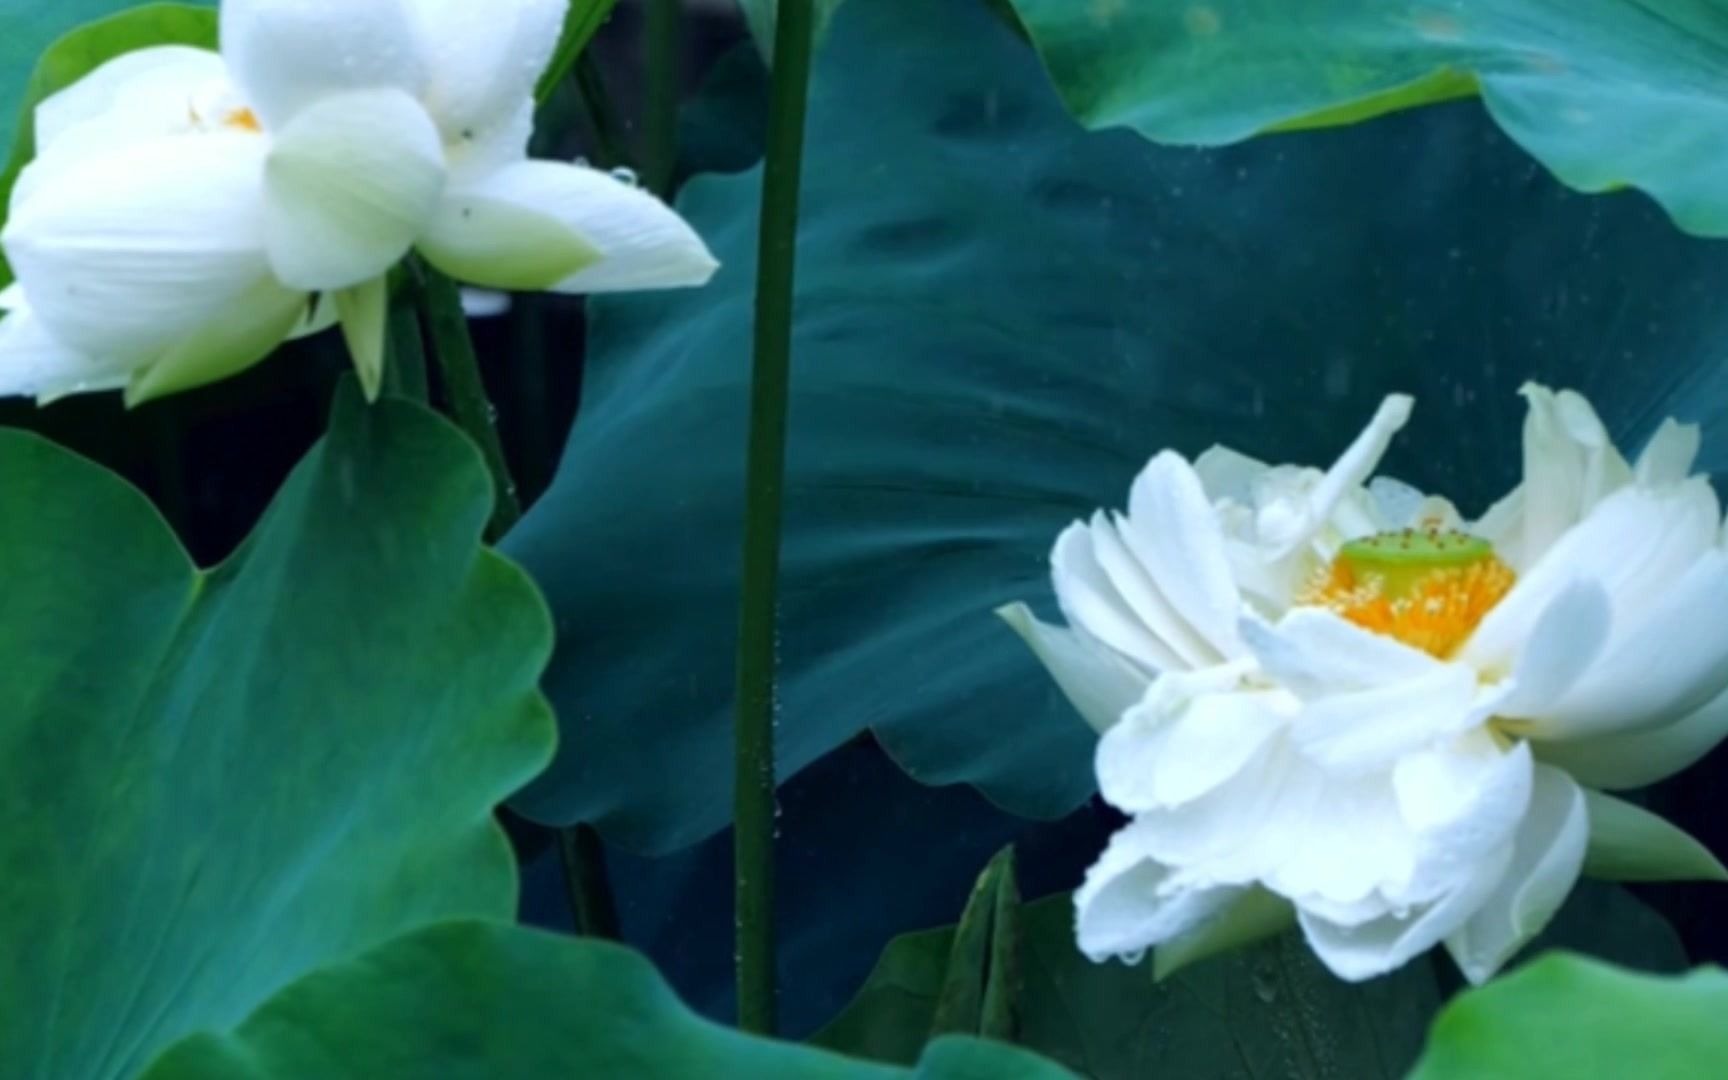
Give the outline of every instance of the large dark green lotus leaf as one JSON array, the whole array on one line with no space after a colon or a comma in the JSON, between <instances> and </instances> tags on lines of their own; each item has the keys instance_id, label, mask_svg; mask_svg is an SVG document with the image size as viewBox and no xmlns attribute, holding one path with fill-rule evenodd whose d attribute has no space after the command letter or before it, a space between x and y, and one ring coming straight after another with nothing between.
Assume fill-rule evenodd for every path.
<instances>
[{"instance_id":1,"label":"large dark green lotus leaf","mask_svg":"<svg viewBox=\"0 0 1728 1080\"><path fill-rule=\"evenodd\" d=\"M1086 133L1067 115L1029 47L974 0L875 0L841 6L815 75L801 245L781 622L780 768L788 776L867 726L917 780L972 784L1015 813L1053 818L1092 792L1092 735L992 608L1021 597L1048 609L1047 551L1060 528L1098 506L1122 506L1133 473L1165 445L1192 454L1219 440L1271 459L1325 463L1342 450L1387 391L1415 392L1418 414L1388 458L1388 470L1479 510L1516 480L1523 409L1515 390L1531 376L1590 393L1619 437L1636 446L1666 412L1706 422L1706 459L1720 462L1728 247L1685 238L1646 199L1581 197L1560 186L1499 134L1474 102L1402 114L1365 125L1204 151L1157 147L1129 132ZM666 851L715 832L731 815L730 715L759 173L696 179L679 204L726 264L703 291L603 299L593 305L589 387L556 484L505 543L546 589L563 630L547 683L565 726L561 756L518 805L544 820L596 820L615 842Z\"/></svg>"},{"instance_id":2,"label":"large dark green lotus leaf","mask_svg":"<svg viewBox=\"0 0 1728 1080\"><path fill-rule=\"evenodd\" d=\"M1614 1080L1634 1076L1644 1080L1700 1080L1721 1075L1728 1058L1728 974L1711 966L1680 977L1637 974L1571 954L1548 955L1518 971L1465 994L1448 1005L1434 1025L1428 1048L1410 1080L1522 1080L1529 1077L1565 1077L1577 1080Z\"/></svg>"},{"instance_id":3,"label":"large dark green lotus leaf","mask_svg":"<svg viewBox=\"0 0 1728 1080\"><path fill-rule=\"evenodd\" d=\"M1728 236L1728 23L1719 0L1470 0L1011 0L1072 110L1090 126L1128 125L1159 142L1219 146L1264 132L1351 123L1390 111L1477 94L1506 133L1572 187L1593 193L1634 185L1656 197L1683 229L1705 236Z\"/></svg>"},{"instance_id":4,"label":"large dark green lotus leaf","mask_svg":"<svg viewBox=\"0 0 1728 1080\"><path fill-rule=\"evenodd\" d=\"M165 1045L193 1031L225 1028L305 972L427 923L458 916L509 917L517 894L513 858L490 810L543 766L552 749L552 723L535 683L551 647L547 614L525 574L478 544L492 499L479 455L455 429L419 406L389 400L367 409L351 386L338 396L329 436L299 465L249 540L219 568L199 573L145 498L109 473L33 435L0 430L0 640L6 689L0 710L0 1056L8 1076L100 1078L131 1075Z\"/></svg>"},{"instance_id":5,"label":"large dark green lotus leaf","mask_svg":"<svg viewBox=\"0 0 1728 1080\"><path fill-rule=\"evenodd\" d=\"M217 36L217 17L213 4L157 3L134 5L121 0L66 0L37 4L8 0L0 14L0 147L11 146L9 157L0 172L0 224L5 220L6 205L18 174L35 154L33 111L38 103L118 55L146 47L172 44L214 48ZM0 285L11 280L10 268L0 253Z\"/></svg>"},{"instance_id":6,"label":"large dark green lotus leaf","mask_svg":"<svg viewBox=\"0 0 1728 1080\"><path fill-rule=\"evenodd\" d=\"M230 1035L198 1035L169 1050L147 1073L147 1080L373 1080L386 1077L490 1080L497 1077L627 1077L633 1080L892 1080L910 1075L935 1080L1062 1080L1068 1072L1023 1050L973 1039L953 1038L933 1044L913 1073L799 1045L754 1037L700 1018L683 1006L647 960L621 946L502 925L459 920L405 936L353 961L312 974L276 996Z\"/></svg>"},{"instance_id":7,"label":"large dark green lotus leaf","mask_svg":"<svg viewBox=\"0 0 1728 1080\"><path fill-rule=\"evenodd\" d=\"M1421 960L1388 977L1353 986L1330 976L1294 934L1194 966L1160 983L1154 981L1151 964L1092 963L1074 946L1072 899L1061 894L1023 908L1022 986L1018 1007L1020 1043L1096 1080L1168 1076L1189 1079L1347 1077L1358 1080L1399 1078L1420 1050L1426 1026L1440 999L1429 966ZM905 935L891 942L864 988L843 1014L813 1040L820 1045L885 1061L915 1060L931 1027L953 945L954 927Z\"/></svg>"}]
</instances>

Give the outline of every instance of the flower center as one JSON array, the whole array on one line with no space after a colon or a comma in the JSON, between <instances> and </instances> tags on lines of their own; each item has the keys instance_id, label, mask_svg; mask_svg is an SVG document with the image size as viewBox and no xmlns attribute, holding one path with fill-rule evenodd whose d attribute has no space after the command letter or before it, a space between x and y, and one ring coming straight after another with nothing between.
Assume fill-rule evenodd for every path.
<instances>
[{"instance_id":1,"label":"flower center","mask_svg":"<svg viewBox=\"0 0 1728 1080\"><path fill-rule=\"evenodd\" d=\"M238 129L256 134L262 132L261 124L251 109L243 106L226 110L221 116L220 121L223 126Z\"/></svg>"},{"instance_id":2,"label":"flower center","mask_svg":"<svg viewBox=\"0 0 1728 1080\"><path fill-rule=\"evenodd\" d=\"M1406 530L1357 539L1344 545L1330 566L1318 573L1298 597L1299 603L1326 607L1358 625L1444 659L1463 643L1491 608L1511 589L1516 577L1486 540L1456 531Z\"/></svg>"}]
</instances>

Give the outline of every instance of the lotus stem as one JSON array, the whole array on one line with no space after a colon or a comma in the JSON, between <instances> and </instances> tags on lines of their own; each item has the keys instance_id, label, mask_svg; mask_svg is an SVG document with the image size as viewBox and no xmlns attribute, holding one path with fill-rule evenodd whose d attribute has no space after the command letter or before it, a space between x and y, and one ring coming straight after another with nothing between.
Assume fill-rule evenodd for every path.
<instances>
[{"instance_id":1,"label":"lotus stem","mask_svg":"<svg viewBox=\"0 0 1728 1080\"><path fill-rule=\"evenodd\" d=\"M738 1025L746 1031L772 1035L775 1027L774 854L776 772L774 758L775 667L779 560L793 313L797 221L813 31L812 0L780 0L774 46L769 125L764 172L755 313L755 335L746 468L745 519L738 649L735 740L735 859Z\"/></svg>"}]
</instances>

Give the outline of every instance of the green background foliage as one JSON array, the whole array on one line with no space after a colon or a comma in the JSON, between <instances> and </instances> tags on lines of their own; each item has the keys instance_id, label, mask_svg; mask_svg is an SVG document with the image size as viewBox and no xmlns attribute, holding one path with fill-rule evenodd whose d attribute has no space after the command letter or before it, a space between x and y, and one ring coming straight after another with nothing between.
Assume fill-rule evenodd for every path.
<instances>
[{"instance_id":1,"label":"green background foliage","mask_svg":"<svg viewBox=\"0 0 1728 1080\"><path fill-rule=\"evenodd\" d=\"M1723 132L1728 129L1728 24L1715 0L1574 0L1475 0L1467 4L1417 0L1011 0L1073 112L1091 127L1127 125L1160 142L1218 146L1268 131L1328 126L1476 93L1505 132L1573 188L1596 193L1632 184L1652 194L1688 232L1728 237L1728 167Z\"/></svg>"},{"instance_id":2,"label":"green background foliage","mask_svg":"<svg viewBox=\"0 0 1728 1080\"><path fill-rule=\"evenodd\" d=\"M1728 1008L1728 975L1716 968L1700 969L1682 977L1645 975L1617 969L1574 955L1558 952L1450 1002L1435 1023L1429 1046L1410 1080L1521 1080L1532 1077L1566 1077L1581 1080L1611 1080L1634 1075L1643 1080L1695 1080L1720 1075L1728 1056L1728 1027L1721 1020Z\"/></svg>"},{"instance_id":3,"label":"green background foliage","mask_svg":"<svg viewBox=\"0 0 1728 1080\"><path fill-rule=\"evenodd\" d=\"M1349 1077L1364 1080L1396 1080L1415 1057L1439 995L1426 963L1416 963L1388 978L1355 987L1325 972L1297 937L1289 935L1155 982L1151 964L1092 963L1074 948L1072 900L1063 894L1024 907L1023 984L1019 996L1019 1041L1082 1074L1106 1080L1153 1076L1283 1078ZM815 1041L819 1044L888 1061L914 1060L934 1018L955 950L955 927L904 935L890 944L859 996Z\"/></svg>"},{"instance_id":4,"label":"green background foliage","mask_svg":"<svg viewBox=\"0 0 1728 1080\"><path fill-rule=\"evenodd\" d=\"M782 615L781 769L787 776L866 729L918 780L971 783L1016 814L1057 817L1091 793L1091 735L991 609L1014 598L1048 606L1048 545L1070 519L1123 501L1130 477L1162 446L1193 454L1220 440L1273 460L1329 462L1387 391L1415 392L1418 414L1387 460L1389 472L1479 510L1516 480L1523 382L1532 377L1592 394L1619 439L1633 448L1665 413L1703 422L1712 454L1721 414L1703 405L1728 387L1716 356L1728 319L1714 299L1728 284L1728 252L1681 237L1652 205L1630 197L1582 198L1563 189L1496 133L1473 102L1215 151L1159 148L1128 132L1086 133L1066 114L1026 45L979 3L880 0L841 7L817 66L803 216ZM675 850L724 826L730 809L730 678L758 172L695 179L678 203L725 264L712 286L691 294L607 298L591 303L591 375L558 481L505 543L544 587L564 629L546 684L566 727L560 759L517 803L544 820L596 820L613 841L647 851Z\"/></svg>"},{"instance_id":5,"label":"green background foliage","mask_svg":"<svg viewBox=\"0 0 1728 1080\"><path fill-rule=\"evenodd\" d=\"M338 398L328 438L299 466L249 540L224 564L200 574L145 498L109 473L28 433L0 431L0 579L0 655L6 656L6 697L0 711L0 859L9 869L0 882L0 1055L12 1076L127 1076L180 1035L234 1023L291 979L404 931L452 916L512 917L517 893L514 861L490 810L540 768L552 750L552 720L535 684L550 647L550 621L521 571L478 545L491 494L479 457L455 429L418 406L389 400L367 409L350 386Z\"/></svg>"},{"instance_id":6,"label":"green background foliage","mask_svg":"<svg viewBox=\"0 0 1728 1080\"><path fill-rule=\"evenodd\" d=\"M172 1049L146 1075L146 1080L276 1080L415 1077L461 1080L500 1077L624 1077L650 1079L795 1077L804 1080L892 1080L909 1075L930 1080L1062 1080L1069 1073L1024 1051L978 1040L952 1038L932 1044L912 1071L875 1065L806 1047L749 1036L691 1015L647 962L620 946L485 923L453 922L407 936L352 962L333 966L287 989L230 1036L198 1036Z\"/></svg>"}]
</instances>

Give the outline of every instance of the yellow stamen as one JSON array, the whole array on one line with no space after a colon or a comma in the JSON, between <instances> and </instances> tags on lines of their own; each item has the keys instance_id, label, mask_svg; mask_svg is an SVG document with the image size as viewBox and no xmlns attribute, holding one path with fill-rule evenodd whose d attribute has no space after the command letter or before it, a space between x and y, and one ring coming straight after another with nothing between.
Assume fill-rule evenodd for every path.
<instances>
[{"instance_id":1,"label":"yellow stamen","mask_svg":"<svg viewBox=\"0 0 1728 1080\"><path fill-rule=\"evenodd\" d=\"M261 133L262 129L261 125L255 114L249 108L241 107L229 110L223 116L222 121L225 126L241 129L253 133Z\"/></svg>"},{"instance_id":2,"label":"yellow stamen","mask_svg":"<svg viewBox=\"0 0 1728 1080\"><path fill-rule=\"evenodd\" d=\"M1488 541L1457 532L1407 530L1380 534L1345 544L1329 567L1320 572L1297 599L1299 603L1328 607L1353 623L1443 658L1461 646L1485 615L1512 588L1516 574L1495 555Z\"/></svg>"}]
</instances>

